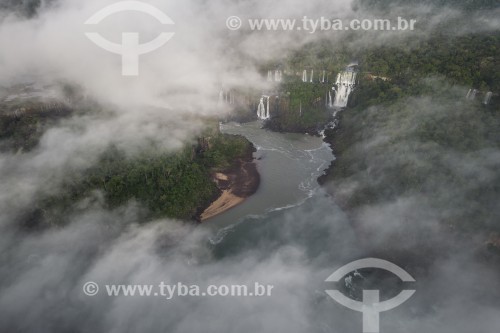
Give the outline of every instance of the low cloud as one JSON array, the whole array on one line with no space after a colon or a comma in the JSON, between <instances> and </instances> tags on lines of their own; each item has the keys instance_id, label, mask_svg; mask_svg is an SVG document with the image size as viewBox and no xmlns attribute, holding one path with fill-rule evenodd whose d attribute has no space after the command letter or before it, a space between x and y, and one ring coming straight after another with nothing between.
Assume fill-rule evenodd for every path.
<instances>
[{"instance_id":1,"label":"low cloud","mask_svg":"<svg viewBox=\"0 0 500 333\"><path fill-rule=\"evenodd\" d=\"M156 331L181 332L360 332L361 315L336 305L323 291L331 287L323 282L335 269L358 257L390 252L385 243L408 255L408 264L396 255L390 256L422 281L416 297L403 309L382 315L383 332L491 332L498 328L498 273L468 254L478 244L474 238L457 244L437 221L459 210L463 194L444 186L439 191L440 199L452 195L456 201L444 210L436 210L428 200L413 193L359 208L353 217L370 231L369 237L363 237L342 210L327 197L316 196L299 207L269 214L263 221L248 219L234 227L220 243L214 242L216 231L209 226L194 227L166 219L143 225L135 203L108 212L97 204L83 213L72 213L68 227L29 233L13 224L18 216L29 209L40 192L57 190L64 175L89 167L110 143L133 155L152 141L166 151L174 151L196 137L204 127L202 117L225 114L216 102L221 85L260 89L263 85L258 66L267 61L281 59L311 42L322 40L361 49L390 42L394 34L367 33L360 38L344 40L350 34L234 33L225 28L226 17L233 15L252 17L367 17L379 14L364 8L355 10L351 1L287 1L272 4L255 1L147 1L167 13L176 22L174 38L161 49L141 58L139 78L122 78L120 57L102 50L86 39L84 21L110 1L64 1L21 2L25 7L4 0L0 9L0 87L34 81L52 86L70 83L99 105L91 114L72 116L45 132L37 148L25 154L0 154L0 302L2 332L119 332ZM276 285L273 298L185 298L168 301L160 298L86 297L81 289L84 282L153 284L163 281L208 284L261 282ZM467 154L430 147L449 171L467 180L459 189L468 191L494 180L500 163L498 150L478 150ZM429 24L417 34L400 34L400 38L425 38L445 20L468 20L461 33L498 29L497 11L467 14L460 10L419 6L397 6L390 14L426 19ZM406 101L423 111L402 126L398 119L392 119L387 128L375 128L378 134L355 148L365 151L382 144L396 131L410 130L433 110L452 112L450 105L436 105L423 98ZM118 42L121 32L141 26L145 41L154 38L160 27L141 16L122 15L96 29L107 38ZM413 263L426 255L418 252L422 238L456 254L452 258L434 253L423 268ZM361 173L334 185L342 193L351 193L360 185L378 180ZM412 140L400 142L396 150L418 165L421 155L411 149ZM396 162L388 154L376 157L378 169ZM395 232L405 228L413 233L413 238L393 239Z\"/></svg>"}]
</instances>

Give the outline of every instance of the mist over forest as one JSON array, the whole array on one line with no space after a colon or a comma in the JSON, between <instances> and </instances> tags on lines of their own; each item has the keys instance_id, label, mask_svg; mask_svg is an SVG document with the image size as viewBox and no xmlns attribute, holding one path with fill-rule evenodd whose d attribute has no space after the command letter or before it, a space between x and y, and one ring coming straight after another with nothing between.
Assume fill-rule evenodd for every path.
<instances>
[{"instance_id":1,"label":"mist over forest","mask_svg":"<svg viewBox=\"0 0 500 333\"><path fill-rule=\"evenodd\" d=\"M337 288L351 298L362 302L363 290L380 289L384 301L411 287L417 291L408 301L393 310L380 313L380 332L493 333L500 330L500 11L499 1L397 0L280 1L232 0L201 1L141 0L165 13L175 24L164 25L144 13L118 12L94 26L84 24L92 15L116 0L0 0L0 307L2 332L330 332L363 332L362 315L337 303L324 291ZM273 285L270 297L173 297L106 295L106 285L155 285L162 282L174 285ZM251 19L291 19L300 25L304 16L314 20L416 20L415 30L320 30L250 29ZM109 41L119 43L124 32L138 32L142 44L164 32L175 33L161 48L139 57L139 76L122 76L122 58L93 44L85 33L96 32ZM356 270L336 284L325 280L338 268L362 258L381 258L401 267L417 281L411 285L373 268ZM100 286L98 294L90 297L82 287L91 280ZM244 25L239 29L230 29L228 18L238 16Z\"/></svg>"}]
</instances>

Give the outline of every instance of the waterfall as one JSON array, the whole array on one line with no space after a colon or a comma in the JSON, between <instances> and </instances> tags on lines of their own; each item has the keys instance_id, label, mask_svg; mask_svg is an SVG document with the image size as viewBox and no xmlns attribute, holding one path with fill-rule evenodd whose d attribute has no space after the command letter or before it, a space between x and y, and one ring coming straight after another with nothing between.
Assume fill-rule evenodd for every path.
<instances>
[{"instance_id":1,"label":"waterfall","mask_svg":"<svg viewBox=\"0 0 500 333\"><path fill-rule=\"evenodd\" d=\"M221 88L220 92L219 90L218 105L226 104L230 104L231 105L235 104L235 96L231 90L227 91L224 90L224 88Z\"/></svg>"},{"instance_id":2,"label":"waterfall","mask_svg":"<svg viewBox=\"0 0 500 333\"><path fill-rule=\"evenodd\" d=\"M333 108L332 94L330 90L328 93L328 106L329 108Z\"/></svg>"},{"instance_id":3,"label":"waterfall","mask_svg":"<svg viewBox=\"0 0 500 333\"><path fill-rule=\"evenodd\" d=\"M275 81L277 82L281 82L282 80L282 72L278 70L276 70L275 73Z\"/></svg>"},{"instance_id":4,"label":"waterfall","mask_svg":"<svg viewBox=\"0 0 500 333\"><path fill-rule=\"evenodd\" d=\"M472 92L472 88L471 90L470 88L466 96L466 99L469 99Z\"/></svg>"},{"instance_id":5,"label":"waterfall","mask_svg":"<svg viewBox=\"0 0 500 333\"><path fill-rule=\"evenodd\" d=\"M473 89L471 88L466 95L466 99L471 101L475 100L478 94L482 94L482 92L477 90L478 89ZM488 105L491 101L493 93L492 92L488 92L484 94L484 97L481 104Z\"/></svg>"},{"instance_id":6,"label":"waterfall","mask_svg":"<svg viewBox=\"0 0 500 333\"><path fill-rule=\"evenodd\" d=\"M313 81L314 70L311 70L310 82L312 83Z\"/></svg>"},{"instance_id":7,"label":"waterfall","mask_svg":"<svg viewBox=\"0 0 500 333\"><path fill-rule=\"evenodd\" d=\"M357 73L353 70L349 68L347 70L339 73L337 77L336 84L337 88L336 92L335 99L333 106L342 108L347 106L348 99L356 84Z\"/></svg>"},{"instance_id":8,"label":"waterfall","mask_svg":"<svg viewBox=\"0 0 500 333\"><path fill-rule=\"evenodd\" d=\"M263 120L271 118L270 117L270 96L265 96L263 95L260 99L259 106L258 104L257 114L258 118ZM264 99L267 99L266 104L264 103Z\"/></svg>"},{"instance_id":9,"label":"waterfall","mask_svg":"<svg viewBox=\"0 0 500 333\"><path fill-rule=\"evenodd\" d=\"M268 95L267 100L267 112L265 118L268 119L270 118L270 113L269 102L270 98Z\"/></svg>"},{"instance_id":10,"label":"waterfall","mask_svg":"<svg viewBox=\"0 0 500 333\"><path fill-rule=\"evenodd\" d=\"M282 71L280 70L269 70L267 74L267 81L270 82L281 82L282 80Z\"/></svg>"},{"instance_id":11,"label":"waterfall","mask_svg":"<svg viewBox=\"0 0 500 333\"><path fill-rule=\"evenodd\" d=\"M469 100L474 100L476 96L478 91L475 89L469 89L468 94L467 92L466 99Z\"/></svg>"},{"instance_id":12,"label":"waterfall","mask_svg":"<svg viewBox=\"0 0 500 333\"><path fill-rule=\"evenodd\" d=\"M303 71L302 80L303 82L307 82L307 71L305 70Z\"/></svg>"},{"instance_id":13,"label":"waterfall","mask_svg":"<svg viewBox=\"0 0 500 333\"><path fill-rule=\"evenodd\" d=\"M259 119L264 119L265 115L265 111L264 100L263 102L264 98L262 97L261 96L257 111L257 115Z\"/></svg>"},{"instance_id":14,"label":"waterfall","mask_svg":"<svg viewBox=\"0 0 500 333\"><path fill-rule=\"evenodd\" d=\"M326 72L327 71L323 70L322 81L322 83L325 83L325 76Z\"/></svg>"},{"instance_id":15,"label":"waterfall","mask_svg":"<svg viewBox=\"0 0 500 333\"><path fill-rule=\"evenodd\" d=\"M490 103L492 96L492 92L488 92L485 96L484 101L483 99L483 103L484 105L488 105Z\"/></svg>"},{"instance_id":16,"label":"waterfall","mask_svg":"<svg viewBox=\"0 0 500 333\"><path fill-rule=\"evenodd\" d=\"M475 89L474 89L471 94L470 96L470 100L475 100L477 94L477 90Z\"/></svg>"}]
</instances>

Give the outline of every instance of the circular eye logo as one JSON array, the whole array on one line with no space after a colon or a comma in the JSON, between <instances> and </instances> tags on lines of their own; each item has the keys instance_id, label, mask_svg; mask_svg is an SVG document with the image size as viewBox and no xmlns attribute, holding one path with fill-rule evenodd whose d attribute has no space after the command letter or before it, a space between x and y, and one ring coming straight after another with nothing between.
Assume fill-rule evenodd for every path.
<instances>
[{"instance_id":1,"label":"circular eye logo","mask_svg":"<svg viewBox=\"0 0 500 333\"><path fill-rule=\"evenodd\" d=\"M143 44L139 44L139 33L135 32L124 32L122 35L122 44L113 43L105 39L99 33L84 33L90 40L100 47L112 53L119 54L122 56L122 76L139 76L139 56L143 54L149 53L161 47L173 37L174 33L162 32L157 38L150 42ZM90 17L85 23L87 25L96 25L109 16L122 12L131 11L146 13L156 19L162 24L166 25L168 24L172 25L175 24L167 15L152 5L137 1L122 1L105 7Z\"/></svg>"},{"instance_id":2,"label":"circular eye logo","mask_svg":"<svg viewBox=\"0 0 500 333\"><path fill-rule=\"evenodd\" d=\"M380 332L379 318L381 313L395 308L399 306L409 299L415 292L415 290L403 290L394 298L380 302L380 290L363 290L363 301L359 302L346 296L338 290L326 290L326 293L338 303L350 309L363 313L363 332L368 333L376 333ZM352 272L360 269L373 268L384 269L396 275L404 282L415 282L415 279L408 273L400 267L392 263L385 260L373 258L368 258L352 262L340 268L327 278L325 282L339 282L343 277Z\"/></svg>"}]
</instances>

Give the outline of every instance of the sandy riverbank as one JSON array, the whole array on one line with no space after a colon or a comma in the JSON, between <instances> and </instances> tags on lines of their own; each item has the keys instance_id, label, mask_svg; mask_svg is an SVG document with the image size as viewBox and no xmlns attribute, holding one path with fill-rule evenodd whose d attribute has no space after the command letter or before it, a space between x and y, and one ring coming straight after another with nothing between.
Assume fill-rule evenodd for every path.
<instances>
[{"instance_id":1,"label":"sandy riverbank","mask_svg":"<svg viewBox=\"0 0 500 333\"><path fill-rule=\"evenodd\" d=\"M256 165L252 160L246 160L239 159L232 168L221 172L214 173L213 178L221 192L221 195L206 209L201 213L200 218L201 221L205 221L230 209L242 203L248 197L256 192L260 182L260 176L257 170Z\"/></svg>"}]
</instances>

